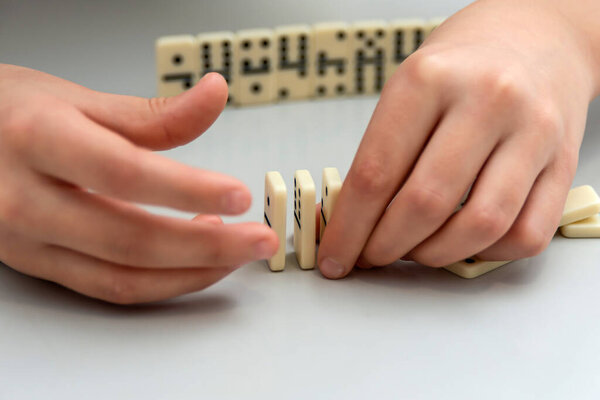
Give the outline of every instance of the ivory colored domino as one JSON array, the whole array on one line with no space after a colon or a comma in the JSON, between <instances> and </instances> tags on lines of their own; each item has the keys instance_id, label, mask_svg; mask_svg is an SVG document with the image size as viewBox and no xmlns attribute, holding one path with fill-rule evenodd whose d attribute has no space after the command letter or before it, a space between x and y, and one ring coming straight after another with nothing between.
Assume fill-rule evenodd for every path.
<instances>
[{"instance_id":1,"label":"ivory colored domino","mask_svg":"<svg viewBox=\"0 0 600 400\"><path fill-rule=\"evenodd\" d=\"M213 72L221 74L227 82L229 91L228 104L235 102L237 88L237 79L234 79L233 70L238 63L235 57L236 53L234 49L237 44L237 38L234 33L227 31L204 33L198 35L197 38L200 54L200 78L208 73Z\"/></svg>"},{"instance_id":2,"label":"ivory colored domino","mask_svg":"<svg viewBox=\"0 0 600 400\"><path fill-rule=\"evenodd\" d=\"M596 215L587 218L561 227L560 231L563 236L570 238L600 238L600 215L596 214Z\"/></svg>"},{"instance_id":3,"label":"ivory colored domino","mask_svg":"<svg viewBox=\"0 0 600 400\"><path fill-rule=\"evenodd\" d=\"M342 186L342 182L338 170L335 168L324 168L322 176L321 201L320 224L320 238L322 238L328 222L331 216L340 191Z\"/></svg>"},{"instance_id":4,"label":"ivory colored domino","mask_svg":"<svg viewBox=\"0 0 600 400\"><path fill-rule=\"evenodd\" d=\"M572 188L569 192L565 205L562 218L559 225L561 227L593 216L600 213L600 198L593 188L588 185Z\"/></svg>"},{"instance_id":5,"label":"ivory colored domino","mask_svg":"<svg viewBox=\"0 0 600 400\"><path fill-rule=\"evenodd\" d=\"M351 72L354 78L353 93L358 94L372 94L379 93L382 89L385 82L386 74L386 64L391 55L392 43L388 38L391 34L386 21L380 21L364 21L358 22L352 25L350 31L352 68Z\"/></svg>"},{"instance_id":6,"label":"ivory colored domino","mask_svg":"<svg viewBox=\"0 0 600 400\"><path fill-rule=\"evenodd\" d=\"M421 19L402 19L392 21L389 25L390 35L389 39L391 42L392 49L386 68L386 80L392 76L398 66L419 47L425 38L427 25L426 21Z\"/></svg>"},{"instance_id":7,"label":"ivory colored domino","mask_svg":"<svg viewBox=\"0 0 600 400\"><path fill-rule=\"evenodd\" d=\"M286 247L286 221L287 191L286 186L280 173L276 171L271 171L266 173L265 178L265 188L264 223L274 230L277 234L279 239L279 248L273 257L267 261L269 268L273 271L281 271L285 269Z\"/></svg>"},{"instance_id":8,"label":"ivory colored domino","mask_svg":"<svg viewBox=\"0 0 600 400\"><path fill-rule=\"evenodd\" d=\"M163 97L174 96L179 94L192 87L197 81L199 66L199 50L197 41L195 37L190 35L180 35L178 36L172 36L162 37L157 40L155 44L158 88L158 96Z\"/></svg>"},{"instance_id":9,"label":"ivory colored domino","mask_svg":"<svg viewBox=\"0 0 600 400\"><path fill-rule=\"evenodd\" d=\"M313 25L313 43L311 52L314 68L316 69L314 77L314 86L315 90L314 95L318 98L324 98L342 96L352 92L352 63L350 52L349 25L342 22L330 22L328 23L321 23Z\"/></svg>"},{"instance_id":10,"label":"ivory colored domino","mask_svg":"<svg viewBox=\"0 0 600 400\"><path fill-rule=\"evenodd\" d=\"M445 267L443 268L465 279L472 279L484 274L509 263L513 261L484 261L473 257L458 262Z\"/></svg>"},{"instance_id":11,"label":"ivory colored domino","mask_svg":"<svg viewBox=\"0 0 600 400\"><path fill-rule=\"evenodd\" d=\"M308 170L296 170L294 177L294 237L293 239L295 251L299 266L303 269L313 269L315 265L315 244L316 240L315 233L316 203L315 184Z\"/></svg>"},{"instance_id":12,"label":"ivory colored domino","mask_svg":"<svg viewBox=\"0 0 600 400\"><path fill-rule=\"evenodd\" d=\"M290 100L308 99L314 94L313 80L314 70L311 55L311 28L307 25L294 25L292 26L283 26L275 28L275 41L277 48L277 57L275 66L276 74L276 96L279 101Z\"/></svg>"},{"instance_id":13,"label":"ivory colored domino","mask_svg":"<svg viewBox=\"0 0 600 400\"><path fill-rule=\"evenodd\" d=\"M276 77L275 70L276 50L273 30L267 29L253 29L251 30L244 30L237 32L237 42L236 51L239 62L236 69L234 70L233 79L237 80L235 104L242 105L250 105L273 102L275 98L275 91Z\"/></svg>"}]
</instances>

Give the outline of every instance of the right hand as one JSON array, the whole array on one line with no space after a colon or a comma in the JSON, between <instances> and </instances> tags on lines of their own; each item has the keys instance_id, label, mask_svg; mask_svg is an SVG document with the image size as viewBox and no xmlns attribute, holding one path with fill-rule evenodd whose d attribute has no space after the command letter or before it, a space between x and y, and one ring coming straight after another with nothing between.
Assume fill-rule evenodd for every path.
<instances>
[{"instance_id":1,"label":"right hand","mask_svg":"<svg viewBox=\"0 0 600 400\"><path fill-rule=\"evenodd\" d=\"M173 98L146 99L100 93L34 70L0 64L0 231L0 261L25 274L55 282L85 295L121 304L155 301L202 289L220 280L240 265L272 256L277 251L278 241L275 233L261 223L224 224L216 214L238 215L250 208L251 196L244 184L232 177L183 165L148 151L168 149L191 141L211 125L223 109L227 98L227 85L218 74L207 75L192 90ZM150 214L130 202L159 205L203 214L190 221Z\"/></svg>"}]
</instances>

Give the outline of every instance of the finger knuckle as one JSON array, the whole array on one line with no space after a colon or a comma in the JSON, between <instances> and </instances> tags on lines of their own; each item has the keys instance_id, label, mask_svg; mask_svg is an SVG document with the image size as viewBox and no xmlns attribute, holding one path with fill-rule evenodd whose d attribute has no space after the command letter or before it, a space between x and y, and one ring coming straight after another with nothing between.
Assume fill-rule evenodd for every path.
<instances>
[{"instance_id":1,"label":"finger knuckle","mask_svg":"<svg viewBox=\"0 0 600 400\"><path fill-rule=\"evenodd\" d=\"M102 291L101 297L109 302L122 305L130 305L138 302L139 294L139 285L133 274L128 271L124 271L124 267L120 267L114 271L113 271L101 289Z\"/></svg>"},{"instance_id":2,"label":"finger knuckle","mask_svg":"<svg viewBox=\"0 0 600 400\"><path fill-rule=\"evenodd\" d=\"M471 221L473 232L476 232L477 237L488 240L493 239L498 239L509 229L511 221L506 214L499 206L483 205L472 211Z\"/></svg>"},{"instance_id":3,"label":"finger knuckle","mask_svg":"<svg viewBox=\"0 0 600 400\"><path fill-rule=\"evenodd\" d=\"M561 116L561 114L553 103L541 100L532 105L529 114L538 133L546 139L550 137L552 138L557 137L564 131L564 122Z\"/></svg>"},{"instance_id":4,"label":"finger knuckle","mask_svg":"<svg viewBox=\"0 0 600 400\"><path fill-rule=\"evenodd\" d=\"M402 199L410 210L416 215L429 220L433 219L436 220L446 217L449 212L449 204L451 204L443 194L436 190L424 185L414 185L405 189L402 195Z\"/></svg>"},{"instance_id":5,"label":"finger knuckle","mask_svg":"<svg viewBox=\"0 0 600 400\"><path fill-rule=\"evenodd\" d=\"M524 81L521 74L513 69L491 69L483 73L479 79L479 86L485 93L490 102L496 106L509 105L519 104L527 95L527 86Z\"/></svg>"},{"instance_id":6,"label":"finger knuckle","mask_svg":"<svg viewBox=\"0 0 600 400\"><path fill-rule=\"evenodd\" d=\"M403 71L410 80L414 83L424 85L433 84L437 82L447 81L453 75L451 67L445 57L444 57L437 53L423 50L421 50L412 54L403 64Z\"/></svg>"},{"instance_id":7,"label":"finger knuckle","mask_svg":"<svg viewBox=\"0 0 600 400\"><path fill-rule=\"evenodd\" d=\"M152 261L149 254L154 246L151 245L151 235L148 229L142 229L130 228L126 230L122 230L123 234L120 234L108 242L108 249L105 251L109 254L112 254L113 261L134 266L145 266Z\"/></svg>"},{"instance_id":8,"label":"finger knuckle","mask_svg":"<svg viewBox=\"0 0 600 400\"><path fill-rule=\"evenodd\" d=\"M102 184L112 194L117 193L123 196L128 197L132 196L137 192L139 187L142 182L147 179L142 170L142 166L141 154L144 150L131 146L129 151L126 157L122 157L116 162L106 163L103 168L101 176Z\"/></svg>"},{"instance_id":9,"label":"finger knuckle","mask_svg":"<svg viewBox=\"0 0 600 400\"><path fill-rule=\"evenodd\" d=\"M159 135L163 137L167 147L174 147L182 144L182 139L177 137L169 128L169 125L165 122L168 120L163 117L163 114L167 108L170 99L165 97L155 97L147 100L147 107L150 113L156 122L156 128L158 131Z\"/></svg>"},{"instance_id":10,"label":"finger knuckle","mask_svg":"<svg viewBox=\"0 0 600 400\"><path fill-rule=\"evenodd\" d=\"M365 248L362 255L362 260L366 261L369 264L375 266L381 266L388 265L394 262L399 259L399 256L395 254L395 253L389 244L384 243L380 241L375 242L370 242Z\"/></svg>"},{"instance_id":11,"label":"finger knuckle","mask_svg":"<svg viewBox=\"0 0 600 400\"><path fill-rule=\"evenodd\" d=\"M350 182L359 193L367 195L379 196L387 192L392 184L388 170L382 162L374 157L372 157L358 162L354 169Z\"/></svg>"},{"instance_id":12,"label":"finger knuckle","mask_svg":"<svg viewBox=\"0 0 600 400\"><path fill-rule=\"evenodd\" d=\"M3 142L10 146L13 152L17 152L17 154L21 154L31 146L32 142L31 134L33 134L36 121L36 113L33 109L32 112L26 112L23 110L12 110L8 115L8 116L2 123L1 129Z\"/></svg>"},{"instance_id":13,"label":"finger knuckle","mask_svg":"<svg viewBox=\"0 0 600 400\"><path fill-rule=\"evenodd\" d=\"M545 232L535 227L525 224L521 224L514 232L516 247L517 245L517 254L519 258L524 258L536 256L546 249L553 235Z\"/></svg>"}]
</instances>

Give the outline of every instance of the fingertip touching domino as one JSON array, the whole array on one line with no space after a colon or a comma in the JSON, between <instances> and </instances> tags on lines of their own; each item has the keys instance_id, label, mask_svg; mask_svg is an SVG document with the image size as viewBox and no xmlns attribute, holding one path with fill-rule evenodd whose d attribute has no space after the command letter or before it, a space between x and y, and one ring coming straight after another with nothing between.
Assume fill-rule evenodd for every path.
<instances>
[{"instance_id":1,"label":"fingertip touching domino","mask_svg":"<svg viewBox=\"0 0 600 400\"><path fill-rule=\"evenodd\" d=\"M591 186L587 185L574 188L569 191L561 220L559 224L561 235L573 238L600 237L600 198ZM483 261L474 257L443 267L447 270L461 277L469 279L475 278L511 262L512 261Z\"/></svg>"},{"instance_id":2,"label":"fingertip touching domino","mask_svg":"<svg viewBox=\"0 0 600 400\"><path fill-rule=\"evenodd\" d=\"M205 73L216 72L223 75L229 86L229 103L240 106L261 104L294 99L326 98L358 94L371 94L378 93L399 64L420 46L426 38L444 19L437 18L429 20L363 21L351 24L344 22L327 22L310 25L281 26L274 29L253 29L234 32L225 31L202 33L195 36L189 35L165 36L156 41L156 56L158 95L163 97L177 95L192 87Z\"/></svg>"}]
</instances>

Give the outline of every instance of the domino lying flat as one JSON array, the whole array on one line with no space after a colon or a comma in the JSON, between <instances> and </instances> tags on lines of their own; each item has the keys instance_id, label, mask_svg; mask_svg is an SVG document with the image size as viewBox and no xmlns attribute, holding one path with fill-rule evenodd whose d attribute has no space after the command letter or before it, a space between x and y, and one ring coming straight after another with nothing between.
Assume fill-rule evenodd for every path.
<instances>
[{"instance_id":1,"label":"domino lying flat","mask_svg":"<svg viewBox=\"0 0 600 400\"><path fill-rule=\"evenodd\" d=\"M600 229L600 198L591 186L582 186L571 189L568 195L560 224L562 234L568 237L600 237ZM461 277L469 279L475 278L511 262L512 261L485 261L479 260L473 257L444 267L447 270Z\"/></svg>"},{"instance_id":2,"label":"domino lying flat","mask_svg":"<svg viewBox=\"0 0 600 400\"><path fill-rule=\"evenodd\" d=\"M429 20L363 21L350 24L343 22L318 23L312 26L304 25L282 26L275 29L259 29L203 33L196 36L188 35L161 37L156 42L156 56L158 91L159 96L171 96L179 94L193 86L201 77L210 72L217 72L224 76L229 86L229 103L237 105L250 105L292 99L302 99L378 93L399 64L420 46L430 33L443 22L443 18Z\"/></svg>"},{"instance_id":3,"label":"domino lying flat","mask_svg":"<svg viewBox=\"0 0 600 400\"><path fill-rule=\"evenodd\" d=\"M277 233L279 241L279 248L275 255L267 261L269 268L273 271L281 271L285 268L286 246L286 221L287 191L286 186L280 173L276 171L272 171L266 173L265 180L265 191L264 222Z\"/></svg>"}]
</instances>

